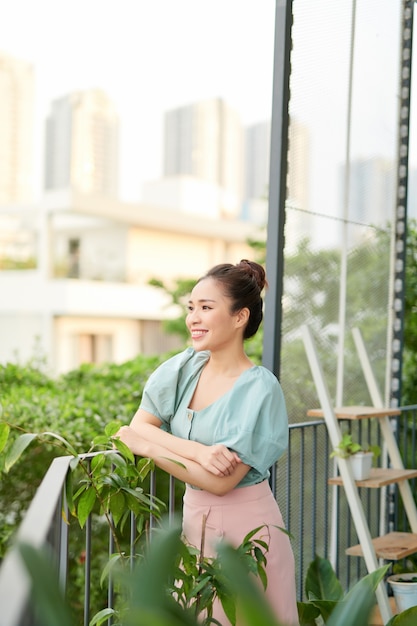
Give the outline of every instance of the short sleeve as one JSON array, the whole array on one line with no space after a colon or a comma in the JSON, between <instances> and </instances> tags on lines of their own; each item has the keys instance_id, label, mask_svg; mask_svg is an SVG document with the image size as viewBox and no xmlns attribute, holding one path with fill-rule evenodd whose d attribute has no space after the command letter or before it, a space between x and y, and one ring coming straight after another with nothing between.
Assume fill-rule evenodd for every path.
<instances>
[{"instance_id":1,"label":"short sleeve","mask_svg":"<svg viewBox=\"0 0 417 626\"><path fill-rule=\"evenodd\" d=\"M182 397L186 392L188 387L192 384L208 357L207 353L196 353L191 347L167 360L163 363L152 373L144 387L140 408L150 413L162 421L166 429L169 429L170 422Z\"/></svg>"},{"instance_id":2,"label":"short sleeve","mask_svg":"<svg viewBox=\"0 0 417 626\"><path fill-rule=\"evenodd\" d=\"M242 384L235 391L229 419L223 421L224 428L222 433L217 433L216 440L237 452L243 462L255 469L261 478L268 476L268 470L286 450L288 445L288 419L284 396L280 384L274 375L267 368L259 367L251 374L252 380L242 380Z\"/></svg>"}]
</instances>

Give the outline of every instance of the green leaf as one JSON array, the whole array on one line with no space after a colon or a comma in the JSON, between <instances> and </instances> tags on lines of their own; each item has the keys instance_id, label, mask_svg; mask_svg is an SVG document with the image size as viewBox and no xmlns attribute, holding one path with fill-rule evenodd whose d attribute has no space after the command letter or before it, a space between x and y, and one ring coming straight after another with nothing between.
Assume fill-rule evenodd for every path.
<instances>
[{"instance_id":1,"label":"green leaf","mask_svg":"<svg viewBox=\"0 0 417 626\"><path fill-rule=\"evenodd\" d=\"M254 580L242 566L242 560L234 549L226 544L221 543L218 548L219 558L224 576L226 577L231 589L232 593L236 594L239 610L245 618L245 624L248 626L259 626L263 625L274 626L279 626L279 623L267 601L264 594Z\"/></svg>"},{"instance_id":2,"label":"green leaf","mask_svg":"<svg viewBox=\"0 0 417 626\"><path fill-rule=\"evenodd\" d=\"M10 426L6 423L2 422L4 423L0 423L0 452L2 452L4 448L5 447L9 436L10 430Z\"/></svg>"},{"instance_id":3,"label":"green leaf","mask_svg":"<svg viewBox=\"0 0 417 626\"><path fill-rule=\"evenodd\" d=\"M332 600L324 600L314 599L310 601L318 610L323 619L324 623L328 623L327 622L335 607L341 602Z\"/></svg>"},{"instance_id":4,"label":"green leaf","mask_svg":"<svg viewBox=\"0 0 417 626\"><path fill-rule=\"evenodd\" d=\"M106 460L106 456L103 454L98 454L92 458L91 461L91 469L92 473L96 473L100 472L100 471L104 465Z\"/></svg>"},{"instance_id":5,"label":"green leaf","mask_svg":"<svg viewBox=\"0 0 417 626\"><path fill-rule=\"evenodd\" d=\"M343 599L344 595L343 589L340 582L337 577L330 562L326 559L316 556L314 560L311 562L306 575L305 586L306 594L309 599L326 600L339 601Z\"/></svg>"},{"instance_id":6,"label":"green leaf","mask_svg":"<svg viewBox=\"0 0 417 626\"><path fill-rule=\"evenodd\" d=\"M117 526L121 518L125 511L126 507L126 500L124 495L120 492L116 492L110 496L110 503L109 507L113 517L115 525Z\"/></svg>"},{"instance_id":7,"label":"green leaf","mask_svg":"<svg viewBox=\"0 0 417 626\"><path fill-rule=\"evenodd\" d=\"M121 422L117 420L118 421L113 421L109 423L105 426L104 432L108 438L113 437L117 433L121 426Z\"/></svg>"},{"instance_id":8,"label":"green leaf","mask_svg":"<svg viewBox=\"0 0 417 626\"><path fill-rule=\"evenodd\" d=\"M89 625L90 626L99 626L105 622L109 617L114 616L116 615L116 611L114 609L110 608L105 608L94 615L94 617L90 620Z\"/></svg>"},{"instance_id":9,"label":"green leaf","mask_svg":"<svg viewBox=\"0 0 417 626\"><path fill-rule=\"evenodd\" d=\"M106 579L113 570L119 563L122 558L122 555L118 553L111 555L102 572L100 579L100 585L102 588Z\"/></svg>"},{"instance_id":10,"label":"green leaf","mask_svg":"<svg viewBox=\"0 0 417 626\"><path fill-rule=\"evenodd\" d=\"M369 581L364 578L359 581L352 589L344 601L338 603L327 622L327 626L356 626L368 624L371 613L376 602L372 587Z\"/></svg>"},{"instance_id":11,"label":"green leaf","mask_svg":"<svg viewBox=\"0 0 417 626\"><path fill-rule=\"evenodd\" d=\"M65 438L58 434L53 432L47 431L42 433L42 436L47 436L57 440L61 442L66 450L73 456L77 456L77 452L75 449Z\"/></svg>"},{"instance_id":12,"label":"green leaf","mask_svg":"<svg viewBox=\"0 0 417 626\"><path fill-rule=\"evenodd\" d=\"M109 444L109 439L107 436L103 435L97 435L97 436L93 438L92 443L93 447L95 447L101 445L103 446Z\"/></svg>"},{"instance_id":13,"label":"green leaf","mask_svg":"<svg viewBox=\"0 0 417 626\"><path fill-rule=\"evenodd\" d=\"M25 433L17 438L13 443L11 448L8 453L5 460L5 469L6 473L10 470L13 465L17 462L22 454L32 441L39 436L35 433Z\"/></svg>"},{"instance_id":14,"label":"green leaf","mask_svg":"<svg viewBox=\"0 0 417 626\"><path fill-rule=\"evenodd\" d=\"M116 448L122 455L133 463L136 461L132 452L126 444L119 439L119 438L116 437L111 439L113 443Z\"/></svg>"},{"instance_id":15,"label":"green leaf","mask_svg":"<svg viewBox=\"0 0 417 626\"><path fill-rule=\"evenodd\" d=\"M91 512L94 506L96 499L96 494L93 488L87 488L81 496L78 502L77 513L78 520L81 528L83 528L87 519Z\"/></svg>"},{"instance_id":16,"label":"green leaf","mask_svg":"<svg viewBox=\"0 0 417 626\"><path fill-rule=\"evenodd\" d=\"M297 602L297 607L298 611L299 621L302 626L317 626L316 618L318 618L320 614L319 610L313 603L309 602Z\"/></svg>"},{"instance_id":17,"label":"green leaf","mask_svg":"<svg viewBox=\"0 0 417 626\"><path fill-rule=\"evenodd\" d=\"M143 482L149 473L155 469L155 464L153 460L149 458L139 458L136 466L139 473L140 478Z\"/></svg>"},{"instance_id":18,"label":"green leaf","mask_svg":"<svg viewBox=\"0 0 417 626\"><path fill-rule=\"evenodd\" d=\"M403 611L397 615L393 616L386 626L415 626L417 623L417 605Z\"/></svg>"}]
</instances>

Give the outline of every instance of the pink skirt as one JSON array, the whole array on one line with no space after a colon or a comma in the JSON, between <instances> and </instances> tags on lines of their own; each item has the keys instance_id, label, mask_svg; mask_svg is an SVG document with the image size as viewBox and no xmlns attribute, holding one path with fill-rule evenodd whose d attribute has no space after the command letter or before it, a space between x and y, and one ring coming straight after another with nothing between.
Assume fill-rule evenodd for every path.
<instances>
[{"instance_id":1,"label":"pink skirt","mask_svg":"<svg viewBox=\"0 0 417 626\"><path fill-rule=\"evenodd\" d=\"M221 539L228 541L231 545L238 546L249 532L262 525L269 526L259 531L258 536L263 538L269 545L266 570L268 582L266 596L278 619L287 626L295 626L299 625L296 597L294 558L288 535L274 526L284 528L283 520L277 503L271 491L268 480L259 484L235 489L223 496L217 496L205 491L194 489L187 486L184 497L183 520L183 530L185 538L190 544L200 549L203 516L207 515L204 552L205 556L214 556L216 543ZM216 603L212 615L224 626L231 624L223 612L220 603Z\"/></svg>"}]
</instances>

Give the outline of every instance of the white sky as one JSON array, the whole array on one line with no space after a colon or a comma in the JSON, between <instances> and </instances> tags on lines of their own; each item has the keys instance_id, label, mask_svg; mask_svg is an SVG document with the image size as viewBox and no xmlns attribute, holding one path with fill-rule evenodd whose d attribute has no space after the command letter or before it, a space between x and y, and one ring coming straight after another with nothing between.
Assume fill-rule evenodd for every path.
<instances>
[{"instance_id":1,"label":"white sky","mask_svg":"<svg viewBox=\"0 0 417 626\"><path fill-rule=\"evenodd\" d=\"M167 109L207 97L221 96L238 109L245 124L270 119L271 111L275 0L70 0L12 0L0 19L0 45L5 52L32 62L36 71L36 134L37 186L41 188L42 176L44 121L52 100L73 90L97 87L104 89L114 100L121 119L121 197L128 200L139 200L141 182L161 176L163 115ZM307 124L311 133L311 178L312 210L323 205L323 185L325 180L334 204L336 195L336 168L344 157L348 52L351 0L294 0L294 44L291 113ZM401 0L357 0L358 29L356 43L357 56L353 103L354 113L352 156L394 155L397 106L397 31ZM417 167L417 150L413 150L410 161Z\"/></svg>"},{"instance_id":2,"label":"white sky","mask_svg":"<svg viewBox=\"0 0 417 626\"><path fill-rule=\"evenodd\" d=\"M95 87L103 88L115 102L121 118L122 183L125 194L137 196L140 181L160 176L163 113L170 108L207 97L222 96L239 110L245 123L268 119L271 113L273 46L275 4L272 0L87 0L12 0L0 21L0 43L5 51L34 63L36 70L37 98L37 133L43 133L43 124L51 100L74 90ZM37 136L38 154L42 147L42 137Z\"/></svg>"}]
</instances>

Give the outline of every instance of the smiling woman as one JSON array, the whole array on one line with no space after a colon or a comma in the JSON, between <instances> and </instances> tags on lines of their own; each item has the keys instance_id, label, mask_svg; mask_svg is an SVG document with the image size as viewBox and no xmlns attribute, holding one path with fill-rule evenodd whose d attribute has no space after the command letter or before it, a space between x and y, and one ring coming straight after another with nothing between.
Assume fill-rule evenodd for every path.
<instances>
[{"instance_id":1,"label":"smiling woman","mask_svg":"<svg viewBox=\"0 0 417 626\"><path fill-rule=\"evenodd\" d=\"M198 281L190 295L186 324L190 332L193 346L162 364L150 377L145 387L141 404L130 425L120 428L119 435L135 454L152 458L159 467L186 483L183 514L183 532L188 543L200 548L204 536L204 555L215 555L217 543L223 539L237 546L250 531L260 528L256 536L268 544L266 569L268 580L266 595L279 620L290 626L298 624L293 553L280 511L269 486L269 469L286 450L288 439L288 426L285 402L279 382L270 371L251 362L244 350L244 341L256 333L262 320L262 292L267 284L264 268L255 262L244 260L235 265L225 264L217 265ZM213 615L224 626L230 623L218 602Z\"/></svg>"}]
</instances>

